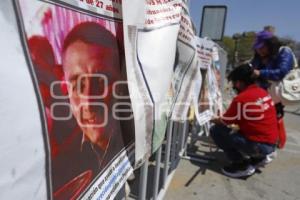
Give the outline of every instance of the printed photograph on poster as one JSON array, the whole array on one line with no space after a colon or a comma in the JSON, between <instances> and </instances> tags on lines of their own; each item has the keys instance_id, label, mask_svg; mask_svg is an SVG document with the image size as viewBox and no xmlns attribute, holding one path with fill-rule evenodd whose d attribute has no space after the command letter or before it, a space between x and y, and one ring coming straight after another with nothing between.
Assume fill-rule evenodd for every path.
<instances>
[{"instance_id":1,"label":"printed photograph on poster","mask_svg":"<svg viewBox=\"0 0 300 200\"><path fill-rule=\"evenodd\" d=\"M220 86L221 82L220 63L217 46L214 42L205 38L197 38L197 55L200 62L200 67L201 73L203 78L201 91L198 104L199 108L198 120L200 124L204 124L208 122L214 115L218 115L222 110L222 103Z\"/></svg>"},{"instance_id":2,"label":"printed photograph on poster","mask_svg":"<svg viewBox=\"0 0 300 200\"><path fill-rule=\"evenodd\" d=\"M197 104L198 109L195 109L199 112L196 114L198 122L203 125L209 121L213 115L213 114L210 108L209 96L208 69L212 67L211 66L213 62L212 60L212 56L213 42L207 39L196 37L197 49L197 55L200 65L199 65L202 78L202 82L200 92L198 99Z\"/></svg>"},{"instance_id":3,"label":"printed photograph on poster","mask_svg":"<svg viewBox=\"0 0 300 200\"><path fill-rule=\"evenodd\" d=\"M16 0L16 3L19 7L19 17L25 38L25 43L38 86L41 99L43 103L45 120L46 121L50 151L50 176L53 199L76 199L96 186L100 191L102 186L106 188L107 196L113 196L121 186L117 187L110 183L110 188L106 187L106 183L102 181L105 177L113 180L114 176L102 175L113 167L123 178L118 177L114 179L119 184L125 181L131 167L127 157L127 152L133 151L134 139L134 125L128 89L126 83L126 75L122 21L106 18L102 15L97 16L93 13L78 11L72 7L40 1ZM94 185L100 181L101 185Z\"/></svg>"},{"instance_id":4,"label":"printed photograph on poster","mask_svg":"<svg viewBox=\"0 0 300 200\"><path fill-rule=\"evenodd\" d=\"M172 79L172 87L174 96L173 99L174 108L172 111L172 119L178 121L185 120L187 117L189 108L191 104L193 94L195 85L195 82L200 81L197 72L197 59L196 54L195 31L192 22L190 18L189 11L187 7L187 2L183 2L183 8L181 14L180 28L179 30L177 42L177 57L174 69L174 73Z\"/></svg>"},{"instance_id":5,"label":"printed photograph on poster","mask_svg":"<svg viewBox=\"0 0 300 200\"><path fill-rule=\"evenodd\" d=\"M191 44L186 44L181 40L177 40L177 54L178 56L176 60L179 61L175 64L174 71L172 82L172 95L173 93L172 102L172 120L178 121L182 120L186 118L192 97L194 82L197 81L196 78L195 54L195 50Z\"/></svg>"},{"instance_id":6,"label":"printed photograph on poster","mask_svg":"<svg viewBox=\"0 0 300 200\"><path fill-rule=\"evenodd\" d=\"M181 14L181 0L163 1L157 1L123 0L123 10L124 30L126 50L126 58L130 90L133 96L132 100L134 108L134 113L136 121L136 136L137 143L136 144L136 162L138 166L146 160L151 154L155 152L162 143L164 139L167 125L167 111L169 107L169 103L166 95L169 91L173 72L177 38L180 24Z\"/></svg>"}]
</instances>

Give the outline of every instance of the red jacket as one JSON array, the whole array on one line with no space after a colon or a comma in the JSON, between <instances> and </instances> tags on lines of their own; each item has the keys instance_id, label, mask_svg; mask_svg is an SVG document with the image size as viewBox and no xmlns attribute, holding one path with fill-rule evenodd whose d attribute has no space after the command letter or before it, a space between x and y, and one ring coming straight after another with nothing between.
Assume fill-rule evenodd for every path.
<instances>
[{"instance_id":1,"label":"red jacket","mask_svg":"<svg viewBox=\"0 0 300 200\"><path fill-rule=\"evenodd\" d=\"M263 89L254 84L249 86L237 96L233 100L230 106L224 115L222 116L222 120L227 124L235 124L239 125L240 130L240 134L244 135L248 139L252 141L264 143L275 144L278 138L278 130L277 123L276 112L273 101L268 93Z\"/></svg>"}]
</instances>

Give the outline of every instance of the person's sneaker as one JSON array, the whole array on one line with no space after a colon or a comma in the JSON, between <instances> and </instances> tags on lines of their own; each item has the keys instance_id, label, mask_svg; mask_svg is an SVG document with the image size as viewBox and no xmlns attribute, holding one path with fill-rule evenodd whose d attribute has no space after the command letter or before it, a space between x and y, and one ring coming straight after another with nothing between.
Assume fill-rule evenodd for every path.
<instances>
[{"instance_id":1,"label":"person's sneaker","mask_svg":"<svg viewBox=\"0 0 300 200\"><path fill-rule=\"evenodd\" d=\"M223 168L222 169L223 174L225 174L227 176L234 178L238 178L247 177L253 175L255 172L255 168L247 163L232 163L232 164Z\"/></svg>"},{"instance_id":2,"label":"person's sneaker","mask_svg":"<svg viewBox=\"0 0 300 200\"><path fill-rule=\"evenodd\" d=\"M264 166L270 162L267 157L262 157L264 158L251 158L250 160L250 164L256 169L266 167Z\"/></svg>"},{"instance_id":3,"label":"person's sneaker","mask_svg":"<svg viewBox=\"0 0 300 200\"><path fill-rule=\"evenodd\" d=\"M266 156L267 158L267 162L269 163L273 161L273 158L274 160L277 156L277 154L276 150Z\"/></svg>"},{"instance_id":4,"label":"person's sneaker","mask_svg":"<svg viewBox=\"0 0 300 200\"><path fill-rule=\"evenodd\" d=\"M264 157L260 158L251 158L250 164L257 169L262 167L266 167L265 166L273 161L277 155L276 151L273 152L269 154Z\"/></svg>"}]
</instances>

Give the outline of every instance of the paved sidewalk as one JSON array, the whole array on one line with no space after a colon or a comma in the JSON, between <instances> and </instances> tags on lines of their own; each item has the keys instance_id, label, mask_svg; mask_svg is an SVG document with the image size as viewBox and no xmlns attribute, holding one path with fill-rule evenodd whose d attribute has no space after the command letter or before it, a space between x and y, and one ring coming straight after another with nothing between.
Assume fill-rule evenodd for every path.
<instances>
[{"instance_id":1,"label":"paved sidewalk","mask_svg":"<svg viewBox=\"0 0 300 200\"><path fill-rule=\"evenodd\" d=\"M173 180L164 199L169 200L255 200L263 199L270 200L300 200L300 116L299 112L293 114L287 111L285 118L285 123L288 134L288 140L285 149L279 150L277 158L270 164L254 175L245 180L233 179L227 177L221 174L220 167L226 162L222 152L210 152L208 145L209 141L201 141L198 148L194 148L194 152L200 155L214 156L218 159L207 165L184 160L181 160L179 167L177 169ZM293 111L298 110L293 108L286 110Z\"/></svg>"}]
</instances>

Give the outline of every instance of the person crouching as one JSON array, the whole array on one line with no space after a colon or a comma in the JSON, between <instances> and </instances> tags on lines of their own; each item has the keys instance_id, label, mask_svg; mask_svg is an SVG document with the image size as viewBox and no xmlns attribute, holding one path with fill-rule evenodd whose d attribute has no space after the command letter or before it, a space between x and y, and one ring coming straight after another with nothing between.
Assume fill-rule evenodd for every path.
<instances>
[{"instance_id":1,"label":"person crouching","mask_svg":"<svg viewBox=\"0 0 300 200\"><path fill-rule=\"evenodd\" d=\"M231 164L222 168L222 172L229 177L237 178L250 176L254 174L256 169L263 164L265 164L270 160L267 160L268 156L275 151L276 144L278 137L278 132L276 114L274 103L268 92L255 84L255 80L252 75L253 73L253 68L248 64L244 64L234 69L228 76L228 81L232 82L233 89L237 92L237 96L232 101L227 111L221 116L214 117L211 121L214 125L210 128L210 134L216 145L223 150L225 154L231 162ZM235 125L239 127L239 131L234 131L230 126Z\"/></svg>"}]
</instances>

